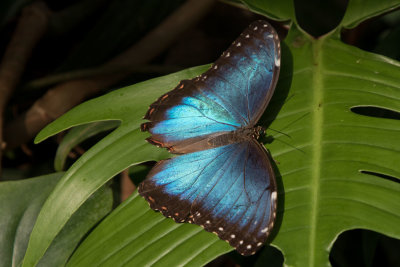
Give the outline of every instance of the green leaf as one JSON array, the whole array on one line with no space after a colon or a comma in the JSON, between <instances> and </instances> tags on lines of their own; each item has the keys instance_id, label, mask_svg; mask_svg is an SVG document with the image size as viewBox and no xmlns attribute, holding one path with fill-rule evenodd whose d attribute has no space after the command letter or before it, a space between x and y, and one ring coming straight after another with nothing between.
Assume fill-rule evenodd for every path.
<instances>
[{"instance_id":1,"label":"green leaf","mask_svg":"<svg viewBox=\"0 0 400 267\"><path fill-rule=\"evenodd\" d=\"M58 148L56 154L55 158L54 165L56 171L62 171L64 167L67 158L70 151L77 145L91 137L92 137L102 132L110 130L117 127L120 122L118 121L102 121L78 126L72 129L65 135Z\"/></svg>"},{"instance_id":2,"label":"green leaf","mask_svg":"<svg viewBox=\"0 0 400 267\"><path fill-rule=\"evenodd\" d=\"M347 28L354 28L363 21L368 19L396 9L400 6L400 0L385 0L381 1L371 0L349 0L348 5L340 26ZM285 20L291 20L296 23L297 23L295 12L295 8L292 0L279 1L259 0L242 0L252 11L266 16L266 17L280 21Z\"/></svg>"},{"instance_id":3,"label":"green leaf","mask_svg":"<svg viewBox=\"0 0 400 267\"><path fill-rule=\"evenodd\" d=\"M346 28L354 28L363 21L368 19L382 14L395 9L400 6L400 0L385 0L381 1L371 0L349 0L348 6L344 18L340 24Z\"/></svg>"},{"instance_id":4,"label":"green leaf","mask_svg":"<svg viewBox=\"0 0 400 267\"><path fill-rule=\"evenodd\" d=\"M226 242L221 243L216 235L205 231L196 225L184 224L177 224L170 219L166 219L160 214L149 209L146 201L135 193L109 216L91 233L74 254L67 266L83 266L94 265L117 266L121 265L136 266L202 266L211 259L232 249Z\"/></svg>"},{"instance_id":5,"label":"green leaf","mask_svg":"<svg viewBox=\"0 0 400 267\"><path fill-rule=\"evenodd\" d=\"M20 266L22 262L28 243L30 234L38 214L44 202L62 176L61 172L48 175L19 181L4 182L0 183L0 266ZM102 189L98 191L83 205L79 209L58 235L44 256L39 262L38 266L61 266L65 264L80 240L87 232L92 227L111 210L112 200L111 190L104 186Z\"/></svg>"},{"instance_id":6,"label":"green leaf","mask_svg":"<svg viewBox=\"0 0 400 267\"><path fill-rule=\"evenodd\" d=\"M280 78L280 86L291 83L288 99L270 127L285 132L291 138L278 134L275 141L268 146L274 158L277 162L283 185L279 190L278 219L280 223L277 235L272 244L278 247L285 255L285 264L294 266L322 266L328 264L329 251L338 235L344 231L357 228L370 229L400 239L400 167L398 163L400 148L399 130L400 124L398 120L359 115L351 111L353 107L374 106L400 112L400 63L387 58L359 50L329 36L317 39L310 38L295 28L292 28L285 42L290 49L293 59L293 77L283 74ZM387 179L361 172L366 171L390 176L394 179ZM281 93L277 87L277 97Z\"/></svg>"},{"instance_id":7,"label":"green leaf","mask_svg":"<svg viewBox=\"0 0 400 267\"><path fill-rule=\"evenodd\" d=\"M264 15L269 18L279 21L289 20L296 21L296 17L292 0L283 0L279 1L269 0L241 0L247 6L248 6L251 11Z\"/></svg>"}]
</instances>

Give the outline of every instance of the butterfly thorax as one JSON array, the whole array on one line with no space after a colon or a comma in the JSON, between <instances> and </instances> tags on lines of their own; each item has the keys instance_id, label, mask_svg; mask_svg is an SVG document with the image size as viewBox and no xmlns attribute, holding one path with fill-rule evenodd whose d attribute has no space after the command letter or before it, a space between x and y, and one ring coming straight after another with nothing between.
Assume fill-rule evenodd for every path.
<instances>
[{"instance_id":1,"label":"butterfly thorax","mask_svg":"<svg viewBox=\"0 0 400 267\"><path fill-rule=\"evenodd\" d=\"M208 140L208 144L212 147L217 147L226 145L239 142L244 141L251 139L257 139L266 132L262 126L257 126L255 127L244 127L240 128L235 131L225 133L213 137Z\"/></svg>"}]
</instances>

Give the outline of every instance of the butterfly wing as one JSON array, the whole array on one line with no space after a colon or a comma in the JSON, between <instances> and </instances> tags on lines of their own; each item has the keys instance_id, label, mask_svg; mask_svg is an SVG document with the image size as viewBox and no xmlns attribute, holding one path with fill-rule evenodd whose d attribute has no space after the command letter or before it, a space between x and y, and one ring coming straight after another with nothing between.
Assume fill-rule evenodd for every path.
<instances>
[{"instance_id":1,"label":"butterfly wing","mask_svg":"<svg viewBox=\"0 0 400 267\"><path fill-rule=\"evenodd\" d=\"M181 81L175 89L165 94L150 106L144 118L150 121L142 125L142 131L148 130L152 135L148 140L149 142L162 147L167 147L172 153L187 153L207 148L207 144L203 141L210 136L218 133L234 131L241 127L254 126L264 111L273 93L279 73L280 57L280 49L278 36L274 29L265 21L257 21L249 26L240 36L205 73L194 79Z\"/></svg>"},{"instance_id":2,"label":"butterfly wing","mask_svg":"<svg viewBox=\"0 0 400 267\"><path fill-rule=\"evenodd\" d=\"M272 26L266 22L261 20L253 23L244 31L222 55L215 63L210 70L201 76L205 82L205 86L212 88L219 94L227 98L232 106L236 108L248 126L254 126L262 115L272 96L279 76L280 64L280 44L278 35ZM217 84L221 86L212 87L214 84ZM207 75L207 79L203 78Z\"/></svg>"},{"instance_id":3,"label":"butterfly wing","mask_svg":"<svg viewBox=\"0 0 400 267\"><path fill-rule=\"evenodd\" d=\"M216 233L220 238L227 241L243 255L252 255L264 243L273 225L276 213L276 184L273 171L266 151L256 140L249 140L224 146L182 155L177 157L159 162L150 172L147 179L139 186L139 192L149 203L152 209L161 211L166 217L171 217L178 222L191 222L202 226L208 231Z\"/></svg>"}]
</instances>

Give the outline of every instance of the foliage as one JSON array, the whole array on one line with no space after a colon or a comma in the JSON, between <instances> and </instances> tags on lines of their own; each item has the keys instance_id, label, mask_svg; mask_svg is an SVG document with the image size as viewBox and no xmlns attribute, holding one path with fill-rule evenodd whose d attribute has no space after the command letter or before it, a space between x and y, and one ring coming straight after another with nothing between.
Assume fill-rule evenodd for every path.
<instances>
[{"instance_id":1,"label":"foliage","mask_svg":"<svg viewBox=\"0 0 400 267\"><path fill-rule=\"evenodd\" d=\"M19 181L15 181L1 182L0 187L0 266L21 266L32 229L43 204L57 183L63 175L63 173L52 174ZM60 266L65 265L68 259L84 235L101 219L112 209L112 193L109 187L103 186L94 194L71 216L69 221L57 235L43 257L39 261L38 266Z\"/></svg>"}]
</instances>

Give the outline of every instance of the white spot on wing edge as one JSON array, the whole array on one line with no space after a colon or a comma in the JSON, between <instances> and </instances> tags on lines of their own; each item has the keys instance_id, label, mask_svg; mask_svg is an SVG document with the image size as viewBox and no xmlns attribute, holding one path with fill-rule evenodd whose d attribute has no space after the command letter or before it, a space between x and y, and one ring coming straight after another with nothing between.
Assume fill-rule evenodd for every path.
<instances>
[{"instance_id":1,"label":"white spot on wing edge","mask_svg":"<svg viewBox=\"0 0 400 267\"><path fill-rule=\"evenodd\" d=\"M248 246L245 248L250 249L253 247L251 245L246 245Z\"/></svg>"},{"instance_id":2,"label":"white spot on wing edge","mask_svg":"<svg viewBox=\"0 0 400 267\"><path fill-rule=\"evenodd\" d=\"M248 33L245 37L245 38L249 38L250 36Z\"/></svg>"},{"instance_id":3,"label":"white spot on wing edge","mask_svg":"<svg viewBox=\"0 0 400 267\"><path fill-rule=\"evenodd\" d=\"M258 28L256 25L253 29L253 30L257 30Z\"/></svg>"},{"instance_id":4,"label":"white spot on wing edge","mask_svg":"<svg viewBox=\"0 0 400 267\"><path fill-rule=\"evenodd\" d=\"M274 190L271 194L271 201L274 202L276 201L277 197L277 192L275 191Z\"/></svg>"},{"instance_id":5,"label":"white spot on wing edge","mask_svg":"<svg viewBox=\"0 0 400 267\"><path fill-rule=\"evenodd\" d=\"M240 240L239 243L241 246L243 244L243 240Z\"/></svg>"},{"instance_id":6,"label":"white spot on wing edge","mask_svg":"<svg viewBox=\"0 0 400 267\"><path fill-rule=\"evenodd\" d=\"M219 227L218 229L219 231L223 231L224 230L223 227Z\"/></svg>"},{"instance_id":7,"label":"white spot on wing edge","mask_svg":"<svg viewBox=\"0 0 400 267\"><path fill-rule=\"evenodd\" d=\"M274 225L274 221L271 221L270 225L271 229ZM275 217L275 212L274 215Z\"/></svg>"},{"instance_id":8,"label":"white spot on wing edge","mask_svg":"<svg viewBox=\"0 0 400 267\"><path fill-rule=\"evenodd\" d=\"M266 233L268 231L268 227L265 228L261 230L262 233Z\"/></svg>"},{"instance_id":9,"label":"white spot on wing edge","mask_svg":"<svg viewBox=\"0 0 400 267\"><path fill-rule=\"evenodd\" d=\"M258 245L256 246L260 246L264 243L260 242L256 244Z\"/></svg>"},{"instance_id":10,"label":"white spot on wing edge","mask_svg":"<svg viewBox=\"0 0 400 267\"><path fill-rule=\"evenodd\" d=\"M275 58L275 66L280 67L280 58ZM272 192L275 193L275 200L276 198L276 192ZM271 197L272 199L272 194Z\"/></svg>"},{"instance_id":11,"label":"white spot on wing edge","mask_svg":"<svg viewBox=\"0 0 400 267\"><path fill-rule=\"evenodd\" d=\"M229 57L230 56L230 52L227 52L225 56L225 57Z\"/></svg>"},{"instance_id":12,"label":"white spot on wing edge","mask_svg":"<svg viewBox=\"0 0 400 267\"><path fill-rule=\"evenodd\" d=\"M241 45L241 43L239 41L236 46L236 47L240 47Z\"/></svg>"},{"instance_id":13,"label":"white spot on wing edge","mask_svg":"<svg viewBox=\"0 0 400 267\"><path fill-rule=\"evenodd\" d=\"M236 237L235 234L231 234L230 238L231 237L233 239Z\"/></svg>"}]
</instances>

